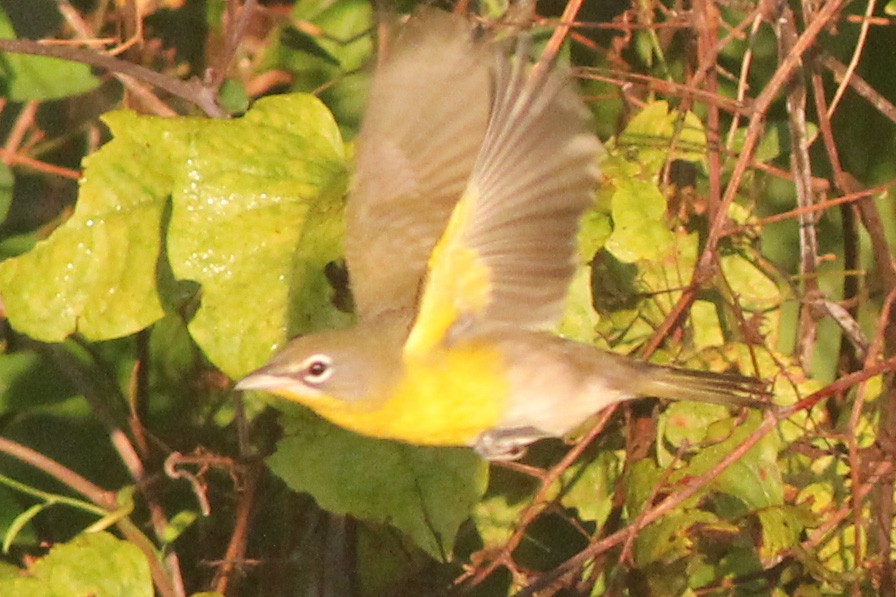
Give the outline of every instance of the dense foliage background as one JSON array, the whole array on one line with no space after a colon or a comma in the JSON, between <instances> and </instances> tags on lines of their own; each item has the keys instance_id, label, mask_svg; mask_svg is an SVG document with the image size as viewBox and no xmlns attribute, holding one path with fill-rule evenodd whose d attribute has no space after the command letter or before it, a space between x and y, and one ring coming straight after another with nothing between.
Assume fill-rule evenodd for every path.
<instances>
[{"instance_id":1,"label":"dense foliage background","mask_svg":"<svg viewBox=\"0 0 896 597\"><path fill-rule=\"evenodd\" d=\"M328 425L301 408L260 395L237 396L230 381L259 366L287 336L348 323L350 299L340 264L343 203L374 50L397 20L363 0L158 0L120 1L1 0L0 54L0 292L5 316L0 359L0 595L276 595L317 594L416 595L468 590L478 594L894 594L894 463L896 459L896 325L894 321L896 216L891 186L896 177L896 78L892 77L893 7L873 1L812 3L571 1L539 2L532 30L537 49L573 66L606 146L601 189L580 234L581 264L560 332L606 349L697 369L735 371L769 380L774 409L742 414L719 407L645 400L601 412L574 443L540 442L519 462L488 466L465 449L427 449L362 438ZM474 15L489 29L501 26L502 2L442 6ZM562 46L548 40L561 22L573 24ZM410 13L417 3L401 2L391 10Z\"/></svg>"}]
</instances>

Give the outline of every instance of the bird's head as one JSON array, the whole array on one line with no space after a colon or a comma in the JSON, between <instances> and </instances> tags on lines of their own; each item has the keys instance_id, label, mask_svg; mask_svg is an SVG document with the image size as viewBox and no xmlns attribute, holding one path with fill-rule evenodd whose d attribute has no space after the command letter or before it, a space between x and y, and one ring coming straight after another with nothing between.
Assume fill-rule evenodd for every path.
<instances>
[{"instance_id":1,"label":"bird's head","mask_svg":"<svg viewBox=\"0 0 896 597\"><path fill-rule=\"evenodd\" d=\"M400 346L387 334L383 334L378 330L357 327L343 330L329 331L302 336L292 340L276 353L267 364L251 373L237 383L237 390L262 390L312 407L320 401L338 400L344 402L355 402L375 397L382 392L400 371Z\"/></svg>"}]
</instances>

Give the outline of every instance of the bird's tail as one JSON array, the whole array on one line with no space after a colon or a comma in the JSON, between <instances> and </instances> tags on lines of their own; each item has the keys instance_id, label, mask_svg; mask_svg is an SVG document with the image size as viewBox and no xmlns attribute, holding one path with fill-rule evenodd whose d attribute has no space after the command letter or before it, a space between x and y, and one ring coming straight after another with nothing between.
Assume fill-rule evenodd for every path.
<instances>
[{"instance_id":1,"label":"bird's tail","mask_svg":"<svg viewBox=\"0 0 896 597\"><path fill-rule=\"evenodd\" d=\"M757 408L767 408L770 404L766 398L770 395L763 380L736 374L705 372L650 365L651 371L637 379L637 394L675 400L695 401L734 406Z\"/></svg>"}]
</instances>

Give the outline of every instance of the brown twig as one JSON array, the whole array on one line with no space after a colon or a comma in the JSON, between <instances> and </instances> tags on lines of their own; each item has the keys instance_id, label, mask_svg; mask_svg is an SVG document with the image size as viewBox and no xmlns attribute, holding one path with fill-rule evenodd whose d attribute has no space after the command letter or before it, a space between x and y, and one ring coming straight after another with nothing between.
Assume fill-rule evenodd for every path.
<instances>
[{"instance_id":1,"label":"brown twig","mask_svg":"<svg viewBox=\"0 0 896 597\"><path fill-rule=\"evenodd\" d=\"M0 437L0 450L46 473L87 498L96 505L111 512L118 508L116 494L102 489L69 468L27 447L6 438ZM126 539L141 549L148 561L152 577L158 591L164 597L182 597L182 592L176 591L168 572L162 568L161 563L156 556L156 548L128 518L117 520L116 525Z\"/></svg>"},{"instance_id":2,"label":"brown twig","mask_svg":"<svg viewBox=\"0 0 896 597\"><path fill-rule=\"evenodd\" d=\"M116 506L116 497L114 492L105 491L77 473L52 459L23 445L6 438L0 437L0 451L10 455L46 473L87 498L95 504L105 509L113 510Z\"/></svg>"},{"instance_id":3,"label":"brown twig","mask_svg":"<svg viewBox=\"0 0 896 597\"><path fill-rule=\"evenodd\" d=\"M466 582L474 586L480 583L486 578L499 566L503 565L509 567L513 567L512 554L525 536L528 527L545 509L548 505L547 497L553 486L561 476L581 455L585 450L603 430L616 410L614 406L602 411L594 425L582 439L571 449L564 456L558 463L541 476L539 488L523 513L520 520L515 526L514 532L502 547L497 556L492 557L490 562L486 567L476 571L467 573L457 578L455 584Z\"/></svg>"},{"instance_id":4,"label":"brown twig","mask_svg":"<svg viewBox=\"0 0 896 597\"><path fill-rule=\"evenodd\" d=\"M754 103L754 110L749 122L742 152L735 165L716 217L711 223L707 239L694 271L691 284L657 329L645 347L645 354L652 354L679 323L696 297L698 289L713 276L719 243L722 238L729 208L736 196L742 179L757 147L761 128L768 110L780 91L789 80L794 70L799 66L802 57L814 44L828 22L840 11L846 0L833 0L824 4L813 20L794 43L791 54L786 56Z\"/></svg>"},{"instance_id":5,"label":"brown twig","mask_svg":"<svg viewBox=\"0 0 896 597\"><path fill-rule=\"evenodd\" d=\"M800 411L809 409L820 401L847 390L873 377L896 369L896 357L877 363L859 372L844 377L790 406L767 412L765 417L758 427L740 444L714 466L703 474L689 479L680 489L646 512L641 519L643 525L648 525L696 495L710 484L725 470L737 461L780 423ZM592 544L556 568L516 595L516 597L532 596L558 579L583 568L588 561L611 548L624 542L629 532L629 528L624 528Z\"/></svg>"},{"instance_id":6,"label":"brown twig","mask_svg":"<svg viewBox=\"0 0 896 597\"><path fill-rule=\"evenodd\" d=\"M249 25L257 5L257 0L246 0L241 8L237 9L238 0L228 0L227 5L226 16L228 17L226 30L226 46L216 57L215 65L206 76L206 87L211 90L217 95L225 80L230 65L234 58Z\"/></svg>"},{"instance_id":7,"label":"brown twig","mask_svg":"<svg viewBox=\"0 0 896 597\"><path fill-rule=\"evenodd\" d=\"M247 545L252 514L257 500L262 468L261 463L251 463L241 467L242 473L240 474L241 486L238 490L238 502L234 528L222 562L215 575L212 585L215 591L222 594L226 594L233 580L234 573L238 568L238 564L244 560Z\"/></svg>"},{"instance_id":8,"label":"brown twig","mask_svg":"<svg viewBox=\"0 0 896 597\"><path fill-rule=\"evenodd\" d=\"M817 321L820 315L813 302L821 297L816 275L819 251L814 214L810 211L815 202L811 182L811 165L808 150L808 139L806 109L806 85L801 56L796 55L798 62L793 68L793 74L789 81L786 103L789 127L791 169L794 174L797 204L800 209L799 220L800 272L805 300L801 304L798 327L798 360L807 371L811 366L817 335ZM798 37L794 12L785 4L779 4L780 12L771 18L778 42L778 59L781 64L792 53Z\"/></svg>"},{"instance_id":9,"label":"brown twig","mask_svg":"<svg viewBox=\"0 0 896 597\"><path fill-rule=\"evenodd\" d=\"M196 105L210 117L225 117L227 112L218 104L217 97L197 79L185 81L167 76L139 65L83 48L62 47L44 44L37 41L27 40L0 39L0 52L11 52L58 58L82 63L127 76L150 84Z\"/></svg>"}]
</instances>

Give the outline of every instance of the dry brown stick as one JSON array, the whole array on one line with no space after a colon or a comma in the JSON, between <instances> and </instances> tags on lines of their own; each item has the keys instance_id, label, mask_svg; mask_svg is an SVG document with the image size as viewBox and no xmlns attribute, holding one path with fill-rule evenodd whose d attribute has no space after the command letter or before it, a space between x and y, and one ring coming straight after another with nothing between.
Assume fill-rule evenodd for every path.
<instances>
[{"instance_id":1,"label":"dry brown stick","mask_svg":"<svg viewBox=\"0 0 896 597\"><path fill-rule=\"evenodd\" d=\"M854 51L849 63L845 70L844 75L830 103L829 110L825 113L828 118L832 117L842 98L848 84L857 67L866 44L869 31L871 24L869 20L873 14L877 5L877 0L869 0L866 5L865 9L864 18L861 24L859 36L856 42Z\"/></svg>"},{"instance_id":2,"label":"dry brown stick","mask_svg":"<svg viewBox=\"0 0 896 597\"><path fill-rule=\"evenodd\" d=\"M755 220L746 224L726 228L722 236L727 236L740 233L751 228L759 227L797 217L804 211L819 212L837 206L851 204L858 204L888 190L892 186L896 185L896 180L865 190L850 193L843 196L821 201L807 208L798 208Z\"/></svg>"},{"instance_id":3,"label":"dry brown stick","mask_svg":"<svg viewBox=\"0 0 896 597\"><path fill-rule=\"evenodd\" d=\"M866 533L870 547L867 551L880 555L873 570L879 571L878 594L891 596L894 592L893 561L888 555L892 546L894 474L890 473L865 481L868 491L864 491L860 475L863 468L859 453L856 430L864 400L865 385L861 384L856 393L848 429L852 432L847 437L849 452L850 475L853 482L853 487L851 504L856 536L854 548L857 568L862 565L862 549L865 543L861 534L868 522L864 513L864 496L871 494L872 530ZM894 440L896 436L892 428L894 402L893 374L886 376L883 392L884 399L880 401L882 412L878 425L877 442L878 449L864 451L864 453L873 452L877 459L889 463L893 458ZM874 362L879 355L892 347L887 346L887 330L891 325L896 289L888 294L880 313L876 333L869 347L866 363ZM872 477L881 467L877 466L872 471Z\"/></svg>"},{"instance_id":4,"label":"dry brown stick","mask_svg":"<svg viewBox=\"0 0 896 597\"><path fill-rule=\"evenodd\" d=\"M845 376L790 406L767 412L765 417L758 427L739 445L709 470L698 476L689 479L682 488L649 510L642 518L643 525L650 524L697 494L754 446L780 423L799 411L808 410L820 401L843 392L872 377L896 370L896 356L879 362L861 371ZM522 591L518 593L516 597L532 596L555 580L584 567L588 561L624 541L629 530L624 528L587 547Z\"/></svg>"},{"instance_id":5,"label":"dry brown stick","mask_svg":"<svg viewBox=\"0 0 896 597\"><path fill-rule=\"evenodd\" d=\"M840 193L847 194L854 187L850 183L850 179L844 171L835 139L821 71L822 66L816 53L811 62L811 79L816 113L819 119L819 130L832 172L834 185ZM843 265L846 272L860 269L860 243L857 219L858 212L856 206L843 204L840 209L843 237ZM844 276L842 287L843 301L849 305L844 311L854 323L859 313L858 299L860 287L858 276ZM840 355L841 369L851 371L857 368L861 358L851 335L851 342L841 344Z\"/></svg>"},{"instance_id":6,"label":"dry brown stick","mask_svg":"<svg viewBox=\"0 0 896 597\"><path fill-rule=\"evenodd\" d=\"M231 585L234 572L238 570L238 566L245 558L245 552L249 533L251 517L256 502L261 475L261 463L251 463L242 467L240 478L243 486L239 493L235 525L222 562L216 573L212 584L214 591L226 595Z\"/></svg>"},{"instance_id":7,"label":"dry brown stick","mask_svg":"<svg viewBox=\"0 0 896 597\"><path fill-rule=\"evenodd\" d=\"M717 256L718 245L723 236L729 207L736 197L739 186L758 144L760 131L769 107L790 78L795 68L799 65L800 57L812 47L826 25L840 10L847 0L832 0L825 3L794 44L791 54L784 59L754 103L754 110L750 118L741 155L736 163L725 191L717 217L712 221L706 243L694 271L691 284L668 314L646 345L645 352L651 355L679 323L695 298L699 288L712 277Z\"/></svg>"},{"instance_id":8,"label":"dry brown stick","mask_svg":"<svg viewBox=\"0 0 896 597\"><path fill-rule=\"evenodd\" d=\"M801 303L798 326L798 361L807 372L811 367L817 335L817 312L814 303L820 292L817 281L818 245L814 214L809 209L815 204L811 182L811 165L808 150L808 139L806 111L806 86L801 56L797 56L798 63L789 82L786 103L789 126L791 168L793 172L798 207L801 208L799 219L800 275L804 299ZM796 29L795 16L792 10L785 4L780 12L773 21L778 43L778 59L781 64L791 53L798 37Z\"/></svg>"},{"instance_id":9,"label":"dry brown stick","mask_svg":"<svg viewBox=\"0 0 896 597\"><path fill-rule=\"evenodd\" d=\"M241 40L245 34L257 5L257 0L245 0L242 8L237 9L238 0L228 0L226 14L230 17L227 24L226 39L226 47L218 55L214 65L206 77L206 86L217 95L225 80L228 69L235 56Z\"/></svg>"},{"instance_id":10,"label":"dry brown stick","mask_svg":"<svg viewBox=\"0 0 896 597\"><path fill-rule=\"evenodd\" d=\"M34 123L35 117L40 103L35 100L31 100L26 102L18 114L3 146L4 153L8 155L17 153L22 143L27 132Z\"/></svg>"},{"instance_id":11,"label":"dry brown stick","mask_svg":"<svg viewBox=\"0 0 896 597\"><path fill-rule=\"evenodd\" d=\"M226 111L220 106L214 93L195 79L184 81L161 74L145 67L87 49L47 45L33 40L0 39L0 52L11 52L50 57L79 62L131 77L155 86L196 105L210 117L226 117Z\"/></svg>"},{"instance_id":12,"label":"dry brown stick","mask_svg":"<svg viewBox=\"0 0 896 597\"><path fill-rule=\"evenodd\" d=\"M569 33L584 0L569 0L566 5L560 19L560 22L554 30L543 51L540 60L533 69L531 75L532 80L536 80L543 72L547 70L549 65L553 63L566 37Z\"/></svg>"},{"instance_id":13,"label":"dry brown stick","mask_svg":"<svg viewBox=\"0 0 896 597\"><path fill-rule=\"evenodd\" d=\"M847 67L834 57L824 52L820 52L818 58L821 63L834 74L836 78L842 81L846 80L851 88L891 121L896 122L896 106L876 90L856 73L849 73Z\"/></svg>"},{"instance_id":14,"label":"dry brown stick","mask_svg":"<svg viewBox=\"0 0 896 597\"><path fill-rule=\"evenodd\" d=\"M21 165L37 171L55 175L65 178L76 180L80 179L80 171L37 160L28 156L16 153L9 153L0 147L0 157L8 166Z\"/></svg>"},{"instance_id":15,"label":"dry brown stick","mask_svg":"<svg viewBox=\"0 0 896 597\"><path fill-rule=\"evenodd\" d=\"M46 473L87 498L92 502L102 508L110 510L116 508L116 498L115 493L104 490L91 482L74 471L50 458L23 445L6 438L0 437L0 451L5 453Z\"/></svg>"},{"instance_id":16,"label":"dry brown stick","mask_svg":"<svg viewBox=\"0 0 896 597\"><path fill-rule=\"evenodd\" d=\"M880 595L891 596L896 594L896 570L892 556L893 540L894 515L896 508L894 501L894 489L896 489L896 476L890 475L875 485L872 492L872 507L873 532L870 537L872 545L876 546L877 552L884 555L880 560L880 580L878 590ZM894 459L896 448L896 374L891 373L885 377L880 406L881 413L877 426L877 443L883 448L884 456L889 459ZM896 314L892 304L896 296L896 288L890 288L880 316L877 335L869 353L874 354L882 350L888 356L896 355L896 343L893 338L896 334Z\"/></svg>"},{"instance_id":17,"label":"dry brown stick","mask_svg":"<svg viewBox=\"0 0 896 597\"><path fill-rule=\"evenodd\" d=\"M722 167L719 107L711 103L707 105L706 130L708 150L709 208L709 219L714 220L721 203ZM718 57L718 35L720 15L714 2L707 0L694 0L693 5L696 20L698 61L702 64L716 65ZM705 73L705 90L711 95L718 95L718 85L717 70L713 68L704 68L699 74Z\"/></svg>"},{"instance_id":18,"label":"dry brown stick","mask_svg":"<svg viewBox=\"0 0 896 597\"><path fill-rule=\"evenodd\" d=\"M118 421L119 417L108 406L106 401L91 379L84 373L68 352L57 346L37 345L46 352L54 363L80 392L84 397L94 414L104 427L109 437L110 442L146 499L151 512L156 532L160 537L168 523L157 500L145 489L146 470L143 462L134 446ZM167 558L169 568L165 577L171 585L171 595L179 595L183 593L181 585L181 574L175 553Z\"/></svg>"},{"instance_id":19,"label":"dry brown stick","mask_svg":"<svg viewBox=\"0 0 896 597\"><path fill-rule=\"evenodd\" d=\"M739 103L744 103L747 91L749 87L749 75L753 60L753 42L763 22L761 15L757 12L752 21L749 38L750 40L744 53L739 72L736 98ZM731 122L726 143L726 147L730 150L733 146L735 141L735 136L740 122L739 115L735 114Z\"/></svg>"},{"instance_id":20,"label":"dry brown stick","mask_svg":"<svg viewBox=\"0 0 896 597\"><path fill-rule=\"evenodd\" d=\"M470 584L474 586L480 583L487 577L499 566L512 564L511 554L519 545L525 535L528 526L543 512L547 505L547 495L565 470L580 457L584 451L603 430L617 408L613 406L601 411L598 419L585 436L571 449L566 453L562 459L541 477L539 489L522 515L519 523L515 525L514 533L503 545L499 554L483 569L471 574L465 574L455 580L456 585L469 579Z\"/></svg>"},{"instance_id":21,"label":"dry brown stick","mask_svg":"<svg viewBox=\"0 0 896 597\"><path fill-rule=\"evenodd\" d=\"M650 92L699 101L715 106L724 111L736 115L744 115L750 113L750 102L744 102L712 94L702 89L695 88L692 83L687 84L677 83L638 73L634 73L589 67L581 67L573 70L577 76L618 86L636 83L645 86ZM601 74L606 72L610 74Z\"/></svg>"},{"instance_id":22,"label":"dry brown stick","mask_svg":"<svg viewBox=\"0 0 896 597\"><path fill-rule=\"evenodd\" d=\"M111 512L118 508L116 494L99 487L69 468L25 446L6 438L0 437L0 451L5 453L49 475L84 496L97 506ZM163 567L156 555L156 548L127 517L116 522L117 527L129 542L141 549L148 561L152 578L160 594L164 597L180 597L181 593L176 591L168 572Z\"/></svg>"},{"instance_id":23,"label":"dry brown stick","mask_svg":"<svg viewBox=\"0 0 896 597\"><path fill-rule=\"evenodd\" d=\"M652 523L697 494L754 446L773 429L780 419L769 412L757 429L729 454L707 472L692 478L678 491L644 513L640 520L642 528ZM516 597L532 596L556 580L581 568L591 559L613 547L624 542L630 533L630 529L626 527L589 546L525 589L516 594Z\"/></svg>"}]
</instances>

